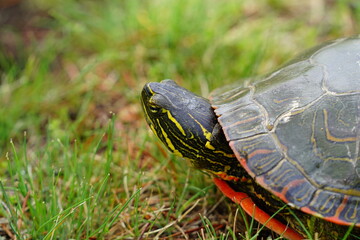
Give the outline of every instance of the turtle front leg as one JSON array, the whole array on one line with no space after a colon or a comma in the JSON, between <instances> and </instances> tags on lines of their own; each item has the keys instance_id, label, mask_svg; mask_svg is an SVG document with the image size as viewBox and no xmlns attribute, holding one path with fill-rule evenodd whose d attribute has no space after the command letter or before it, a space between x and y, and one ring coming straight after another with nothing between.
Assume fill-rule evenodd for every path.
<instances>
[{"instance_id":1,"label":"turtle front leg","mask_svg":"<svg viewBox=\"0 0 360 240\"><path fill-rule=\"evenodd\" d=\"M214 178L213 180L216 186L220 189L223 194L229 198L234 202L240 205L243 210L257 221L281 236L291 240L300 240L305 238L297 232L274 218L259 208L246 193L241 192L237 192L228 185L227 182L219 178Z\"/></svg>"}]
</instances>

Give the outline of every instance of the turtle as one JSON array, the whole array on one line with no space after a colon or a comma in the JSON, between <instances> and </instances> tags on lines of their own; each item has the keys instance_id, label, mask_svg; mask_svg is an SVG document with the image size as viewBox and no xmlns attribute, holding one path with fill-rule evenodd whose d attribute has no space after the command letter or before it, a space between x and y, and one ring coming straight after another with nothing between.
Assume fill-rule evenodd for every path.
<instances>
[{"instance_id":1,"label":"turtle","mask_svg":"<svg viewBox=\"0 0 360 240\"><path fill-rule=\"evenodd\" d=\"M207 99L180 86L174 81L169 79L145 84L141 93L141 102L146 120L151 129L170 151L176 155L189 160L194 167L212 175L214 182L224 194L238 204L257 221L284 237L293 240L309 237L303 227L307 225L326 239L337 239L353 230L350 239L360 237L360 38L356 36L327 42L306 51L271 73L247 82L239 81L214 90Z\"/></svg>"}]
</instances>

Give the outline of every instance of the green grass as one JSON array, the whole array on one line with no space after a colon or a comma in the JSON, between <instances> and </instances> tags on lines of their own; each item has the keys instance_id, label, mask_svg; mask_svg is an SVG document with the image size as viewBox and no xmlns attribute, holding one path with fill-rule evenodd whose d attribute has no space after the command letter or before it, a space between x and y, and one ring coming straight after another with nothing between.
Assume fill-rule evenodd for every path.
<instances>
[{"instance_id":1,"label":"green grass","mask_svg":"<svg viewBox=\"0 0 360 240\"><path fill-rule=\"evenodd\" d=\"M221 195L212 184L209 177L185 165L183 160L170 155L146 126L139 102L139 93L146 82L171 78L188 88L205 96L213 89L233 81L263 74L278 67L302 50L329 39L353 35L359 32L360 8L358 1L298 1L263 0L259 1L174 0L72 1L37 1L30 5L23 4L23 12L32 14L20 14L10 23L0 25L0 174L1 216L9 221L5 226L7 233L21 239L123 239L165 237L173 238L230 239L241 236L250 239L242 222L244 217L235 217L236 207Z\"/></svg>"}]
</instances>

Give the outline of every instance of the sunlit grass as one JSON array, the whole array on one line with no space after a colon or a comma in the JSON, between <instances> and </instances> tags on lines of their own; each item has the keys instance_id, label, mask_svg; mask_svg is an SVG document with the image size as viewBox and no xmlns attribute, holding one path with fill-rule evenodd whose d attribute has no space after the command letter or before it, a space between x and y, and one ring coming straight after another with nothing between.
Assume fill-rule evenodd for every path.
<instances>
[{"instance_id":1,"label":"sunlit grass","mask_svg":"<svg viewBox=\"0 0 360 240\"><path fill-rule=\"evenodd\" d=\"M191 168L186 161L170 155L147 128L141 112L139 93L145 82L172 78L187 88L206 96L212 89L237 80L264 74L276 68L303 50L325 40L356 34L359 29L360 10L357 1L270 1L161 0L147 1L134 0L116 1L36 1L30 6L22 6L34 15L18 15L26 29L20 30L10 23L1 27L0 40L0 145L1 201L0 218L7 218L6 231L18 239L123 239L165 237L174 238L229 239L250 239L258 234L258 226L236 212L236 208L216 190L209 177ZM244 224L244 219L249 221L249 225Z\"/></svg>"}]
</instances>

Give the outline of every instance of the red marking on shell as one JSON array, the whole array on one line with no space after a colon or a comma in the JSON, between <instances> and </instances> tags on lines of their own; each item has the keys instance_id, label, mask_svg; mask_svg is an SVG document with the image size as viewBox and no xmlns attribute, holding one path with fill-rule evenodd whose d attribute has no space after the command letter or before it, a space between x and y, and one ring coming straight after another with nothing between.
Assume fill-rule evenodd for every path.
<instances>
[{"instance_id":1,"label":"red marking on shell","mask_svg":"<svg viewBox=\"0 0 360 240\"><path fill-rule=\"evenodd\" d=\"M272 189L270 189L270 187L265 183L264 178L263 176L260 176L256 177L256 182L262 186L276 196L286 203L290 202L286 199L285 194L288 190L288 189L285 190L281 192L277 192Z\"/></svg>"},{"instance_id":2,"label":"red marking on shell","mask_svg":"<svg viewBox=\"0 0 360 240\"><path fill-rule=\"evenodd\" d=\"M265 155L270 154L274 152L274 150L264 149L258 149L248 154L248 159L250 159L254 157L259 154L261 155Z\"/></svg>"},{"instance_id":3,"label":"red marking on shell","mask_svg":"<svg viewBox=\"0 0 360 240\"><path fill-rule=\"evenodd\" d=\"M241 120L238 121L233 123L230 125L224 126L223 129L225 133L226 131L226 129L231 128L233 128L237 126L237 125L241 125L246 123L253 122L258 119L262 117L260 116L256 116L254 117L248 118Z\"/></svg>"},{"instance_id":4,"label":"red marking on shell","mask_svg":"<svg viewBox=\"0 0 360 240\"><path fill-rule=\"evenodd\" d=\"M235 147L234 146L234 142L230 142L229 144L235 155L238 160L242 166L247 172L250 176L254 178L255 176L253 172L248 168L247 163L247 159L240 155L240 152L236 151Z\"/></svg>"},{"instance_id":5,"label":"red marking on shell","mask_svg":"<svg viewBox=\"0 0 360 240\"><path fill-rule=\"evenodd\" d=\"M284 187L282 191L277 194L274 194L277 196L282 200L287 203L290 201L286 198L286 193L292 188L302 184L307 181L305 180L307 179L297 179L299 180L295 180L291 182L286 186ZM277 193L273 190L271 190L275 193Z\"/></svg>"},{"instance_id":6,"label":"red marking on shell","mask_svg":"<svg viewBox=\"0 0 360 240\"><path fill-rule=\"evenodd\" d=\"M352 225L350 223L342 220L339 217L341 213L344 209L347 203L349 197L345 196L342 202L339 206L334 216L329 217L325 217L319 214L319 213L312 210L308 207L305 207L301 208L302 211L308 214L312 214L313 215L318 216L330 222L332 222L336 224L350 226L348 225ZM360 223L356 223L354 224L356 227L360 227Z\"/></svg>"}]
</instances>

